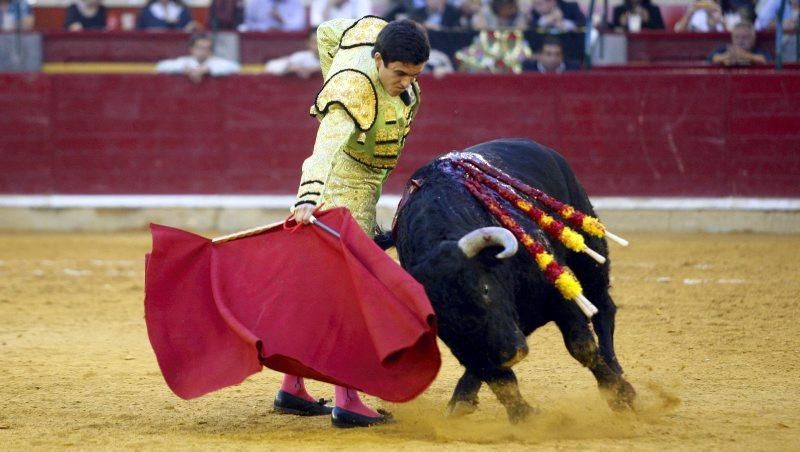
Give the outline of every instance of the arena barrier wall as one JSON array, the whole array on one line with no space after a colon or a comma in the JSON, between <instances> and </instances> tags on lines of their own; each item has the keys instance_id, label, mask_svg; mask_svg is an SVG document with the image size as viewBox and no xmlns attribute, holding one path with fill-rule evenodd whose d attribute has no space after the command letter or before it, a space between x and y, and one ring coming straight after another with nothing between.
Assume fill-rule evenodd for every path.
<instances>
[{"instance_id":1,"label":"arena barrier wall","mask_svg":"<svg viewBox=\"0 0 800 452\"><path fill-rule=\"evenodd\" d=\"M397 195L413 170L440 154L498 137L528 137L564 153L592 197L800 199L800 109L800 72L702 70L698 71L629 71L572 73L559 76L455 74L439 80L426 76L421 78L423 106L401 162L387 184L385 193ZM295 192L301 163L312 149L317 123L307 112L321 81L263 76L239 76L193 84L185 77L135 74L2 74L0 80L0 194L6 196L49 196L51 208L53 195L290 195Z\"/></svg>"}]
</instances>

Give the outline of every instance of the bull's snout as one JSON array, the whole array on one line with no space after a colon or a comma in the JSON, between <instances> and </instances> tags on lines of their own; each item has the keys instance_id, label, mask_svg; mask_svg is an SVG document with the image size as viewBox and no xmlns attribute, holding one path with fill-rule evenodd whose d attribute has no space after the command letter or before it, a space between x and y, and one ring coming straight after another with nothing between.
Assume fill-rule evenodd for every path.
<instances>
[{"instance_id":1,"label":"bull's snout","mask_svg":"<svg viewBox=\"0 0 800 452\"><path fill-rule=\"evenodd\" d=\"M501 366L504 368L509 369L524 359L527 355L529 351L527 345L522 345L521 347L517 348L513 356L509 359L503 362Z\"/></svg>"}]
</instances>

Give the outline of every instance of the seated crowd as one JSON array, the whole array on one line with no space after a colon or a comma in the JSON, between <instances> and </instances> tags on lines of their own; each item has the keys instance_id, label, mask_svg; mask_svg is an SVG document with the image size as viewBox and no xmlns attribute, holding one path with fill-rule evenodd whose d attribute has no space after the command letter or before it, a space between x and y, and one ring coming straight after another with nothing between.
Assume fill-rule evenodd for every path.
<instances>
[{"instance_id":1,"label":"seated crowd","mask_svg":"<svg viewBox=\"0 0 800 452\"><path fill-rule=\"evenodd\" d=\"M171 30L190 32L213 30L298 32L313 29L324 21L337 18L355 18L377 13L389 20L407 18L418 22L430 30L462 30L478 32L472 44L456 52L447 54L434 50L428 69L438 77L456 70L468 72L524 72L557 73L577 69L578 65L565 59L564 46L556 35L576 30L582 31L588 19L577 2L562 0L393 0L380 11L368 0L313 0L307 5L305 0L212 0L208 9L208 21L204 25L194 21L190 8L181 0L148 0L135 16L123 17L123 28L152 31ZM731 42L709 55L708 61L713 64L731 66L768 63L770 54L755 45L755 32L772 28L779 19L787 31L796 30L798 21L798 0L788 0L783 16L778 19L780 0L695 0L675 24L674 31L709 32L731 32ZM223 75L239 72L239 65L213 56L211 36L199 34L192 37L190 55L159 63L158 71L184 74L199 82L206 75ZM606 29L618 31L665 30L666 25L660 9L652 0L623 0L612 10ZM64 29L71 31L113 29L119 25L100 0L73 0L65 12ZM266 63L265 72L276 75L296 75L306 78L320 71L314 31L309 36L307 49ZM0 0L0 24L4 31L34 28L34 19L28 0ZM522 34L526 29L549 35L535 53Z\"/></svg>"},{"instance_id":2,"label":"seated crowd","mask_svg":"<svg viewBox=\"0 0 800 452\"><path fill-rule=\"evenodd\" d=\"M584 27L587 19L577 2L560 0L397 0L385 10L377 12L369 0L312 0L307 8L304 0L212 0L208 10L208 23L202 27L193 20L190 8L181 0L149 0L136 14L135 28L139 30L173 30L192 31L200 29L247 31L301 31L314 27L327 20L338 18L356 18L371 14L380 15L390 20L405 18L415 20L431 30L491 30L508 28L519 29L533 29L545 32L559 32L570 31ZM115 28L119 25L111 20L100 0L73 0L66 12L64 28L71 31ZM13 9L22 8L26 21L22 29L32 29L34 17L26 0L0 0L0 6L13 2ZM4 15L11 19L15 13L13 10ZM0 16L5 12L0 7Z\"/></svg>"},{"instance_id":3,"label":"seated crowd","mask_svg":"<svg viewBox=\"0 0 800 452\"><path fill-rule=\"evenodd\" d=\"M585 12L576 1L558 0L389 0L389 5L373 4L373 0L212 0L208 9L208 23L200 25L193 20L191 10L182 0L147 0L130 23L123 23L123 29L193 31L198 29L252 31L302 31L333 18L355 18L370 14L381 15L387 19L410 18L433 30L460 29L464 30L529 29L546 32L561 32L584 28L587 20ZM607 22L594 18L597 25L618 31L663 30L670 26L674 31L709 32L731 31L739 21L753 22L756 32L774 28L777 21L782 22L786 30L791 32L798 27L799 0L788 0L782 18L778 17L781 0L694 0L674 25L666 23L660 7L651 0L623 0L620 5L614 7ZM110 17L101 0L72 0L65 13L64 28L71 31L108 29L120 27L118 18ZM0 0L0 31L34 29L34 16L30 0Z\"/></svg>"}]
</instances>

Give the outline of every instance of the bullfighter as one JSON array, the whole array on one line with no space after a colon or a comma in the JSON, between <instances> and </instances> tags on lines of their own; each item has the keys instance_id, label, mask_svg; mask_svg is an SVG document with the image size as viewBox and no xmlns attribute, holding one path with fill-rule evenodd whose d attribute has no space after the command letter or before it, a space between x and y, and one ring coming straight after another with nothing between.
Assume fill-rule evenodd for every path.
<instances>
[{"instance_id":1,"label":"bullfighter","mask_svg":"<svg viewBox=\"0 0 800 452\"><path fill-rule=\"evenodd\" d=\"M320 122L312 155L304 161L296 204L292 207L294 219L298 224L309 224L316 208L347 207L362 229L370 236L374 236L376 225L376 207L383 184L396 164L420 104L420 90L415 77L423 70L431 50L425 30L413 22L405 20L388 23L379 17L367 16L358 20L338 19L323 23L318 29L318 44L324 83L310 111ZM337 386L335 390L334 408L327 406L324 401L317 401L307 392L302 378L286 374L273 406L279 412L302 415L330 415L334 427L365 427L390 421L388 413L376 411L364 404L355 390Z\"/></svg>"}]
</instances>

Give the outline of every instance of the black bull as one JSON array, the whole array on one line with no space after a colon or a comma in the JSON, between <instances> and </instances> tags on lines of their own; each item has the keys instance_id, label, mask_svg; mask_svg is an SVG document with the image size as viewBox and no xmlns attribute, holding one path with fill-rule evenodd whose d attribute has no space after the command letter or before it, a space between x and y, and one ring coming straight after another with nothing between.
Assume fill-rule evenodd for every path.
<instances>
[{"instance_id":1,"label":"black bull","mask_svg":"<svg viewBox=\"0 0 800 452\"><path fill-rule=\"evenodd\" d=\"M440 336L465 369L449 404L450 415L468 414L477 408L479 388L485 381L506 409L513 423L524 418L533 410L520 394L512 366L527 354L526 336L550 321L554 321L560 330L569 353L592 372L613 409L630 406L635 396L634 388L624 379L614 349L615 305L609 293L609 262L600 265L584 254L568 251L559 241L548 239L535 223L516 211L513 216L530 234L576 274L587 298L600 310L591 320L597 340L587 319L574 302L564 300L554 287L546 281L528 252L521 248L512 258L497 259L498 246L491 244L473 257L467 257L458 243L463 236L479 228L498 225L491 215L472 195L443 160L435 160L417 171L411 178L419 185L399 211L393 231L401 265L424 286L438 317ZM563 157L554 151L529 140L503 139L480 144L463 151L478 154L491 164L518 179L590 215L594 215L593 208L584 190ZM606 240L585 235L588 247L608 257Z\"/></svg>"}]
</instances>

